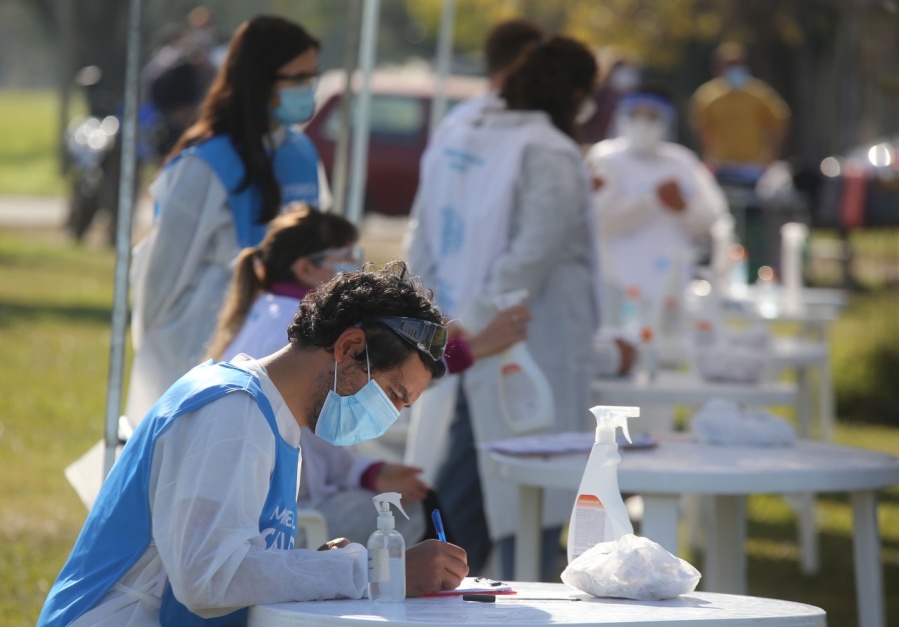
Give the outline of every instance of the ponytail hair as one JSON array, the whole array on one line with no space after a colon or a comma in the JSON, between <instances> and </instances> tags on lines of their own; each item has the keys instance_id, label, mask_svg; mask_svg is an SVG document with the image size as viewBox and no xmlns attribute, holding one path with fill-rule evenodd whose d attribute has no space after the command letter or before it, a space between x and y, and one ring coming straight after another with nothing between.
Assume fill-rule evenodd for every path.
<instances>
[{"instance_id":1,"label":"ponytail hair","mask_svg":"<svg viewBox=\"0 0 899 627\"><path fill-rule=\"evenodd\" d=\"M301 203L293 203L271 222L263 240L258 246L243 249L236 259L232 283L219 317L216 331L210 344L207 356L217 360L221 358L244 324L254 302L263 292L270 291L274 283L288 281L297 282L293 270L295 260L332 248L338 248L353 245L358 239L358 232L355 226L343 217L336 214L319 212Z\"/></svg>"}]
</instances>

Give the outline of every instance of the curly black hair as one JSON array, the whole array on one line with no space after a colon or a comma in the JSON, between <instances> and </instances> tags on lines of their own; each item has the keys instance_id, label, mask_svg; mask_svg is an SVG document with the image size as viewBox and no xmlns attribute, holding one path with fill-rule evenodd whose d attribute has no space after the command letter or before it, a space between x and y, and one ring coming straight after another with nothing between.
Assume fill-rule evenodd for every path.
<instances>
[{"instance_id":1,"label":"curly black hair","mask_svg":"<svg viewBox=\"0 0 899 627\"><path fill-rule=\"evenodd\" d=\"M417 279L408 276L406 264L396 260L378 271L367 270L339 273L332 280L309 293L303 300L288 330L288 338L292 346L302 349L322 348L330 351L342 332L358 324L365 331L370 366L373 371L386 371L398 366L407 360L410 354L417 353L434 379L442 377L447 369L443 360L435 360L396 334L383 324L370 321L374 317L397 316L414 318L443 325L446 319L433 302L433 292L425 289ZM366 359L365 352L361 351L352 357L363 364Z\"/></svg>"}]
</instances>

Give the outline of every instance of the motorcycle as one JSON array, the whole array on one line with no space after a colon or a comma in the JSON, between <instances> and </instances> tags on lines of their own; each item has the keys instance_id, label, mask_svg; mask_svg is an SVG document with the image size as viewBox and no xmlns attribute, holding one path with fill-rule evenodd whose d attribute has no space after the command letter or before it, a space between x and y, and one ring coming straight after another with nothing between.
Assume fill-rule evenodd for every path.
<instances>
[{"instance_id":1,"label":"motorcycle","mask_svg":"<svg viewBox=\"0 0 899 627\"><path fill-rule=\"evenodd\" d=\"M71 188L67 228L75 241L81 241L101 207L114 212L118 204L118 175L120 159L116 146L120 129L119 119L114 116L107 116L102 119L94 116L72 119L67 129L65 139L67 154L71 168Z\"/></svg>"},{"instance_id":2,"label":"motorcycle","mask_svg":"<svg viewBox=\"0 0 899 627\"><path fill-rule=\"evenodd\" d=\"M70 174L69 212L66 227L73 239L81 242L99 212L105 211L110 214L107 242L114 246L116 232L119 185L121 166L121 112L116 100L99 86L102 73L95 65L80 70L76 76L76 84L87 91L91 114L74 118L67 127L64 138L66 158ZM150 107L142 105L138 115L138 164L152 155L152 138L159 130L160 123L158 114Z\"/></svg>"}]
</instances>

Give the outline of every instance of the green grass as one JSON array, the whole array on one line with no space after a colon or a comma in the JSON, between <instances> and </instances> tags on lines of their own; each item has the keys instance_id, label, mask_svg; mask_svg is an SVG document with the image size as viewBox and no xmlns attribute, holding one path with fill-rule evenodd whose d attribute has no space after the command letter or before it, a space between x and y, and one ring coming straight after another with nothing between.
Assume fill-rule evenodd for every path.
<instances>
[{"instance_id":1,"label":"green grass","mask_svg":"<svg viewBox=\"0 0 899 627\"><path fill-rule=\"evenodd\" d=\"M56 93L41 91L0 91L0 172L0 194L25 195L59 195L64 191L65 179L59 170L58 154L61 132L59 128L59 105Z\"/></svg>"},{"instance_id":2,"label":"green grass","mask_svg":"<svg viewBox=\"0 0 899 627\"><path fill-rule=\"evenodd\" d=\"M83 506L64 478L61 470L101 437L107 373L113 256L110 252L68 249L5 234L0 239L0 352L4 356L0 384L0 547L0 625L33 625L45 594L72 545L86 514Z\"/></svg>"},{"instance_id":3,"label":"green grass","mask_svg":"<svg viewBox=\"0 0 899 627\"><path fill-rule=\"evenodd\" d=\"M69 247L56 241L0 231L0 442L0 625L15 627L34 624L47 591L66 558L85 518L84 508L63 476L63 469L102 436L109 353L109 334L114 256L111 251ZM821 526L822 573L811 577L799 573L794 516L781 498L760 496L749 498L749 594L791 599L819 606L829 612L828 624L843 627L855 625L855 594L851 547L851 513L845 495L826 495L819 499L818 514ZM867 328L881 332L889 327L873 325L885 306L895 306L895 296L883 293L856 296L844 319L835 324L833 338L837 358L848 364L866 357L856 329ZM888 620L899 621L899 596L888 592L899 589L899 487L881 493L880 516ZM899 427L840 422L836 438L843 443L899 454ZM836 370L837 389L847 373L845 366ZM896 334L885 339L895 343Z\"/></svg>"}]
</instances>

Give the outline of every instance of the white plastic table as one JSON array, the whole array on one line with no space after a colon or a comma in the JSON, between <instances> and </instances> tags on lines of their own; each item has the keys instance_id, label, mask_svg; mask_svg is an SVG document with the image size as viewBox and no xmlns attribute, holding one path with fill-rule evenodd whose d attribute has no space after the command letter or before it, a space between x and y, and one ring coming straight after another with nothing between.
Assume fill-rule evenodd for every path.
<instances>
[{"instance_id":1,"label":"white plastic table","mask_svg":"<svg viewBox=\"0 0 899 627\"><path fill-rule=\"evenodd\" d=\"M796 371L798 391L797 414L799 421L799 435L804 438L810 437L811 409L811 397L809 375L810 369L818 369L818 410L820 422L820 439L827 441L832 440L835 411L829 346L824 342L798 338L777 337L773 339L770 352L770 360L772 365L778 368L790 368Z\"/></svg>"},{"instance_id":2,"label":"white plastic table","mask_svg":"<svg viewBox=\"0 0 899 627\"><path fill-rule=\"evenodd\" d=\"M707 381L693 374L660 370L652 382L639 381L634 378L620 378L594 379L591 384L592 399L596 404L637 406L658 405L666 406L685 405L701 405L712 398L720 398L755 407L774 405L795 405L798 400L797 386L791 384L772 382L763 382L755 384Z\"/></svg>"},{"instance_id":3,"label":"white plastic table","mask_svg":"<svg viewBox=\"0 0 899 627\"><path fill-rule=\"evenodd\" d=\"M809 370L815 368L819 372L819 407L821 439L828 441L832 439L834 404L828 346L823 342L797 338L773 338L769 352L770 365L776 368L790 367L796 371L796 385L767 381L756 384L715 382L707 381L697 375L680 372L660 371L654 381L641 383L633 379L596 379L593 384L593 401L598 404L650 406L645 414L648 430L662 429L671 430L671 411L655 413L652 406L701 405L714 396L756 407L779 404L793 405L796 410L800 437L809 438L812 412ZM801 548L801 570L809 575L819 570L818 544L814 521L814 501L809 494L795 497L792 502L799 518L799 541ZM669 361L673 354L689 355L689 348L684 341L678 349L670 343L667 347ZM639 429L640 421L635 421L631 428Z\"/></svg>"},{"instance_id":4,"label":"white plastic table","mask_svg":"<svg viewBox=\"0 0 899 627\"><path fill-rule=\"evenodd\" d=\"M824 288L804 287L801 292L800 302L805 309L812 310L829 310L839 313L848 303L848 297L846 291L838 288ZM745 298L736 300L743 302L755 303L760 295L756 284L751 284L748 288ZM781 298L779 304L782 310L783 299ZM783 297L783 290L779 290L779 295Z\"/></svg>"},{"instance_id":5,"label":"white plastic table","mask_svg":"<svg viewBox=\"0 0 899 627\"><path fill-rule=\"evenodd\" d=\"M861 627L885 627L879 529L876 508L876 490L899 483L899 458L871 451L826 443L801 441L792 447L723 447L676 439L662 440L657 448L622 452L618 483L622 492L642 494L644 510L641 532L673 553L678 554L678 502L681 494L704 494L713 497L713 519L707 530L706 562L702 571L704 586L710 590L741 594L746 590L745 523L745 496L757 493L789 494L815 492L849 492L852 506L854 559L858 613ZM547 457L515 457L492 452L490 471L519 486L520 521L517 536L517 546L531 549L516 551L515 579L528 580L537 578L543 490L547 488L577 488L586 464L586 455Z\"/></svg>"},{"instance_id":6,"label":"white plastic table","mask_svg":"<svg viewBox=\"0 0 899 627\"><path fill-rule=\"evenodd\" d=\"M796 404L800 436L806 438L811 436L812 400L810 381L810 370L817 370L819 383L818 390L818 413L820 420L820 439L831 442L835 412L829 349L825 342L801 338L779 336L772 339L767 352L770 364L775 372L787 368L795 371L797 389ZM663 363L690 366L690 347L685 338L681 340L659 343L660 359ZM744 390L746 384L739 384L740 390Z\"/></svg>"},{"instance_id":7,"label":"white plastic table","mask_svg":"<svg viewBox=\"0 0 899 627\"><path fill-rule=\"evenodd\" d=\"M786 627L823 627L826 623L825 612L817 607L798 603L761 598L698 592L663 601L636 601L594 598L561 584L533 583L512 583L517 595L499 596L494 604L466 601L457 596L408 599L402 604L380 604L365 600L349 600L274 604L251 607L247 627L293 627L297 626L342 627L382 626L387 622L397 627L415 627L452 624L464 627L474 627L558 624L587 627L594 625L660 627L703 627L715 625Z\"/></svg>"}]
</instances>

